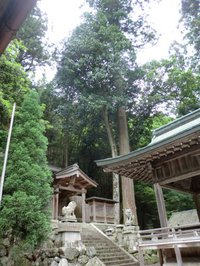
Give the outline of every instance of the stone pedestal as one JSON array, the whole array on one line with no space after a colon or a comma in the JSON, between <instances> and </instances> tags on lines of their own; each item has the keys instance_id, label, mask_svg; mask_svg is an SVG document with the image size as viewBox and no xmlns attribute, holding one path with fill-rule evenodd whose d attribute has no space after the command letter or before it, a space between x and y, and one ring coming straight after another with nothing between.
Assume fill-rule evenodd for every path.
<instances>
[{"instance_id":1,"label":"stone pedestal","mask_svg":"<svg viewBox=\"0 0 200 266\"><path fill-rule=\"evenodd\" d=\"M116 242L116 233L114 228L112 227L110 227L105 230L105 234L114 242Z\"/></svg>"},{"instance_id":2,"label":"stone pedestal","mask_svg":"<svg viewBox=\"0 0 200 266\"><path fill-rule=\"evenodd\" d=\"M59 225L59 229L58 227L57 232L60 236L62 242L62 246L66 246L69 244L67 243L72 243L76 242L81 241L81 233L80 235L81 230L80 226L78 224L66 223L60 223Z\"/></svg>"},{"instance_id":3,"label":"stone pedestal","mask_svg":"<svg viewBox=\"0 0 200 266\"><path fill-rule=\"evenodd\" d=\"M81 241L81 237L80 232L63 232L61 238L61 240L63 244L63 246L66 246L67 243L72 243L77 241Z\"/></svg>"},{"instance_id":4,"label":"stone pedestal","mask_svg":"<svg viewBox=\"0 0 200 266\"><path fill-rule=\"evenodd\" d=\"M53 231L59 228L59 221L57 220L51 220L51 226Z\"/></svg>"},{"instance_id":5,"label":"stone pedestal","mask_svg":"<svg viewBox=\"0 0 200 266\"><path fill-rule=\"evenodd\" d=\"M123 240L122 236L123 228L125 226L121 225L117 225L116 228L116 239L119 246L123 246Z\"/></svg>"},{"instance_id":6,"label":"stone pedestal","mask_svg":"<svg viewBox=\"0 0 200 266\"><path fill-rule=\"evenodd\" d=\"M105 234L110 237L111 236L113 236L114 229L110 227L111 228L107 228L105 231Z\"/></svg>"},{"instance_id":7,"label":"stone pedestal","mask_svg":"<svg viewBox=\"0 0 200 266\"><path fill-rule=\"evenodd\" d=\"M123 238L123 244L125 248L126 248L129 253L133 253L137 251L137 235L139 228L138 226L128 225L130 226L125 225L127 226L124 226L122 234Z\"/></svg>"}]
</instances>

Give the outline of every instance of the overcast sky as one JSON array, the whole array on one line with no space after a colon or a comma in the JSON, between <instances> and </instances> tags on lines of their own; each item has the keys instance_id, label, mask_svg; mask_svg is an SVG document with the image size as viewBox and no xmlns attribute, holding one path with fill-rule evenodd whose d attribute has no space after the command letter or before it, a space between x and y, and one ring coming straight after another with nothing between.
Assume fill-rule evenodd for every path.
<instances>
[{"instance_id":1,"label":"overcast sky","mask_svg":"<svg viewBox=\"0 0 200 266\"><path fill-rule=\"evenodd\" d=\"M180 32L177 28L180 17L179 11L180 5L181 0L161 0L160 4L156 3L152 4L149 13L149 19L153 26L161 36L159 41L156 47L150 48L146 48L138 54L138 63L144 63L153 59L167 58L169 46L173 40L181 40L181 36ZM41 0L41 6L42 10L46 12L48 16L49 24L48 36L51 41L55 43L60 42L63 38L67 37L76 26L81 23L81 15L87 10L87 6L84 0L58 0L54 1L46 0Z\"/></svg>"}]
</instances>

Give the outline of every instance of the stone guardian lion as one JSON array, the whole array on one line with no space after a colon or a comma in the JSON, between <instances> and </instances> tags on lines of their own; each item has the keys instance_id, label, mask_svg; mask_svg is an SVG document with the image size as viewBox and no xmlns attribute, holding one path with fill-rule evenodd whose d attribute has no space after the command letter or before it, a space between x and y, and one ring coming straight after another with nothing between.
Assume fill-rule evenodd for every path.
<instances>
[{"instance_id":1,"label":"stone guardian lion","mask_svg":"<svg viewBox=\"0 0 200 266\"><path fill-rule=\"evenodd\" d=\"M72 219L76 220L76 217L74 213L75 209L77 205L75 201L71 201L68 205L63 207L62 210L62 214L64 219Z\"/></svg>"}]
</instances>

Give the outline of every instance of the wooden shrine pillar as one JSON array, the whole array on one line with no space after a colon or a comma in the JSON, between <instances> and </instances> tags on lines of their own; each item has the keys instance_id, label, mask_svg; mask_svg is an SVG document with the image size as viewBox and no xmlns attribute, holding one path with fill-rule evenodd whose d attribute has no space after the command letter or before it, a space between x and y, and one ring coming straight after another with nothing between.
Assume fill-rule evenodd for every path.
<instances>
[{"instance_id":1,"label":"wooden shrine pillar","mask_svg":"<svg viewBox=\"0 0 200 266\"><path fill-rule=\"evenodd\" d=\"M84 189L82 189L82 222L85 223L86 221L86 206L85 202L86 196L86 190Z\"/></svg>"},{"instance_id":2,"label":"wooden shrine pillar","mask_svg":"<svg viewBox=\"0 0 200 266\"><path fill-rule=\"evenodd\" d=\"M52 210L52 219L54 219L55 214L54 216L55 210L55 194L52 195L52 201L51 199L52 204L51 202Z\"/></svg>"},{"instance_id":3,"label":"wooden shrine pillar","mask_svg":"<svg viewBox=\"0 0 200 266\"><path fill-rule=\"evenodd\" d=\"M193 199L195 203L198 216L200 222L200 203L199 194L194 194L193 197Z\"/></svg>"},{"instance_id":4,"label":"wooden shrine pillar","mask_svg":"<svg viewBox=\"0 0 200 266\"><path fill-rule=\"evenodd\" d=\"M54 194L54 200L55 198L54 206L55 210L54 208L54 219L56 219L57 221L58 217L58 213L59 199L59 193L55 193L57 194Z\"/></svg>"},{"instance_id":5,"label":"wooden shrine pillar","mask_svg":"<svg viewBox=\"0 0 200 266\"><path fill-rule=\"evenodd\" d=\"M155 183L154 186L154 187L156 198L157 205L159 217L161 227L167 227L168 225L166 210L165 205L163 194L162 188L161 187L159 183Z\"/></svg>"},{"instance_id":6,"label":"wooden shrine pillar","mask_svg":"<svg viewBox=\"0 0 200 266\"><path fill-rule=\"evenodd\" d=\"M107 223L107 213L106 206L106 202L104 202L103 205L103 211L104 219L104 223Z\"/></svg>"},{"instance_id":7,"label":"wooden shrine pillar","mask_svg":"<svg viewBox=\"0 0 200 266\"><path fill-rule=\"evenodd\" d=\"M52 218L57 220L58 218L58 214L59 198L59 189L58 187L54 187L54 192L52 202Z\"/></svg>"},{"instance_id":8,"label":"wooden shrine pillar","mask_svg":"<svg viewBox=\"0 0 200 266\"><path fill-rule=\"evenodd\" d=\"M92 209L93 217L93 222L96 222L96 203L94 198L93 201Z\"/></svg>"}]
</instances>

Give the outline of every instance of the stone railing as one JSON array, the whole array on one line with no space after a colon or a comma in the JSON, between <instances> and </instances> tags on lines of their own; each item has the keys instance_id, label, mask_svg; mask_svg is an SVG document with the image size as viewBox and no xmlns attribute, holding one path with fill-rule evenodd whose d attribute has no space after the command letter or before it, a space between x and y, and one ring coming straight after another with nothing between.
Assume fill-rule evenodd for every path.
<instances>
[{"instance_id":1,"label":"stone railing","mask_svg":"<svg viewBox=\"0 0 200 266\"><path fill-rule=\"evenodd\" d=\"M105 231L106 235L112 239L110 240L112 240L120 246L127 250L130 254L137 252L138 242L138 235L139 227L135 225L128 225L130 226L120 224L112 227L107 228Z\"/></svg>"}]
</instances>

